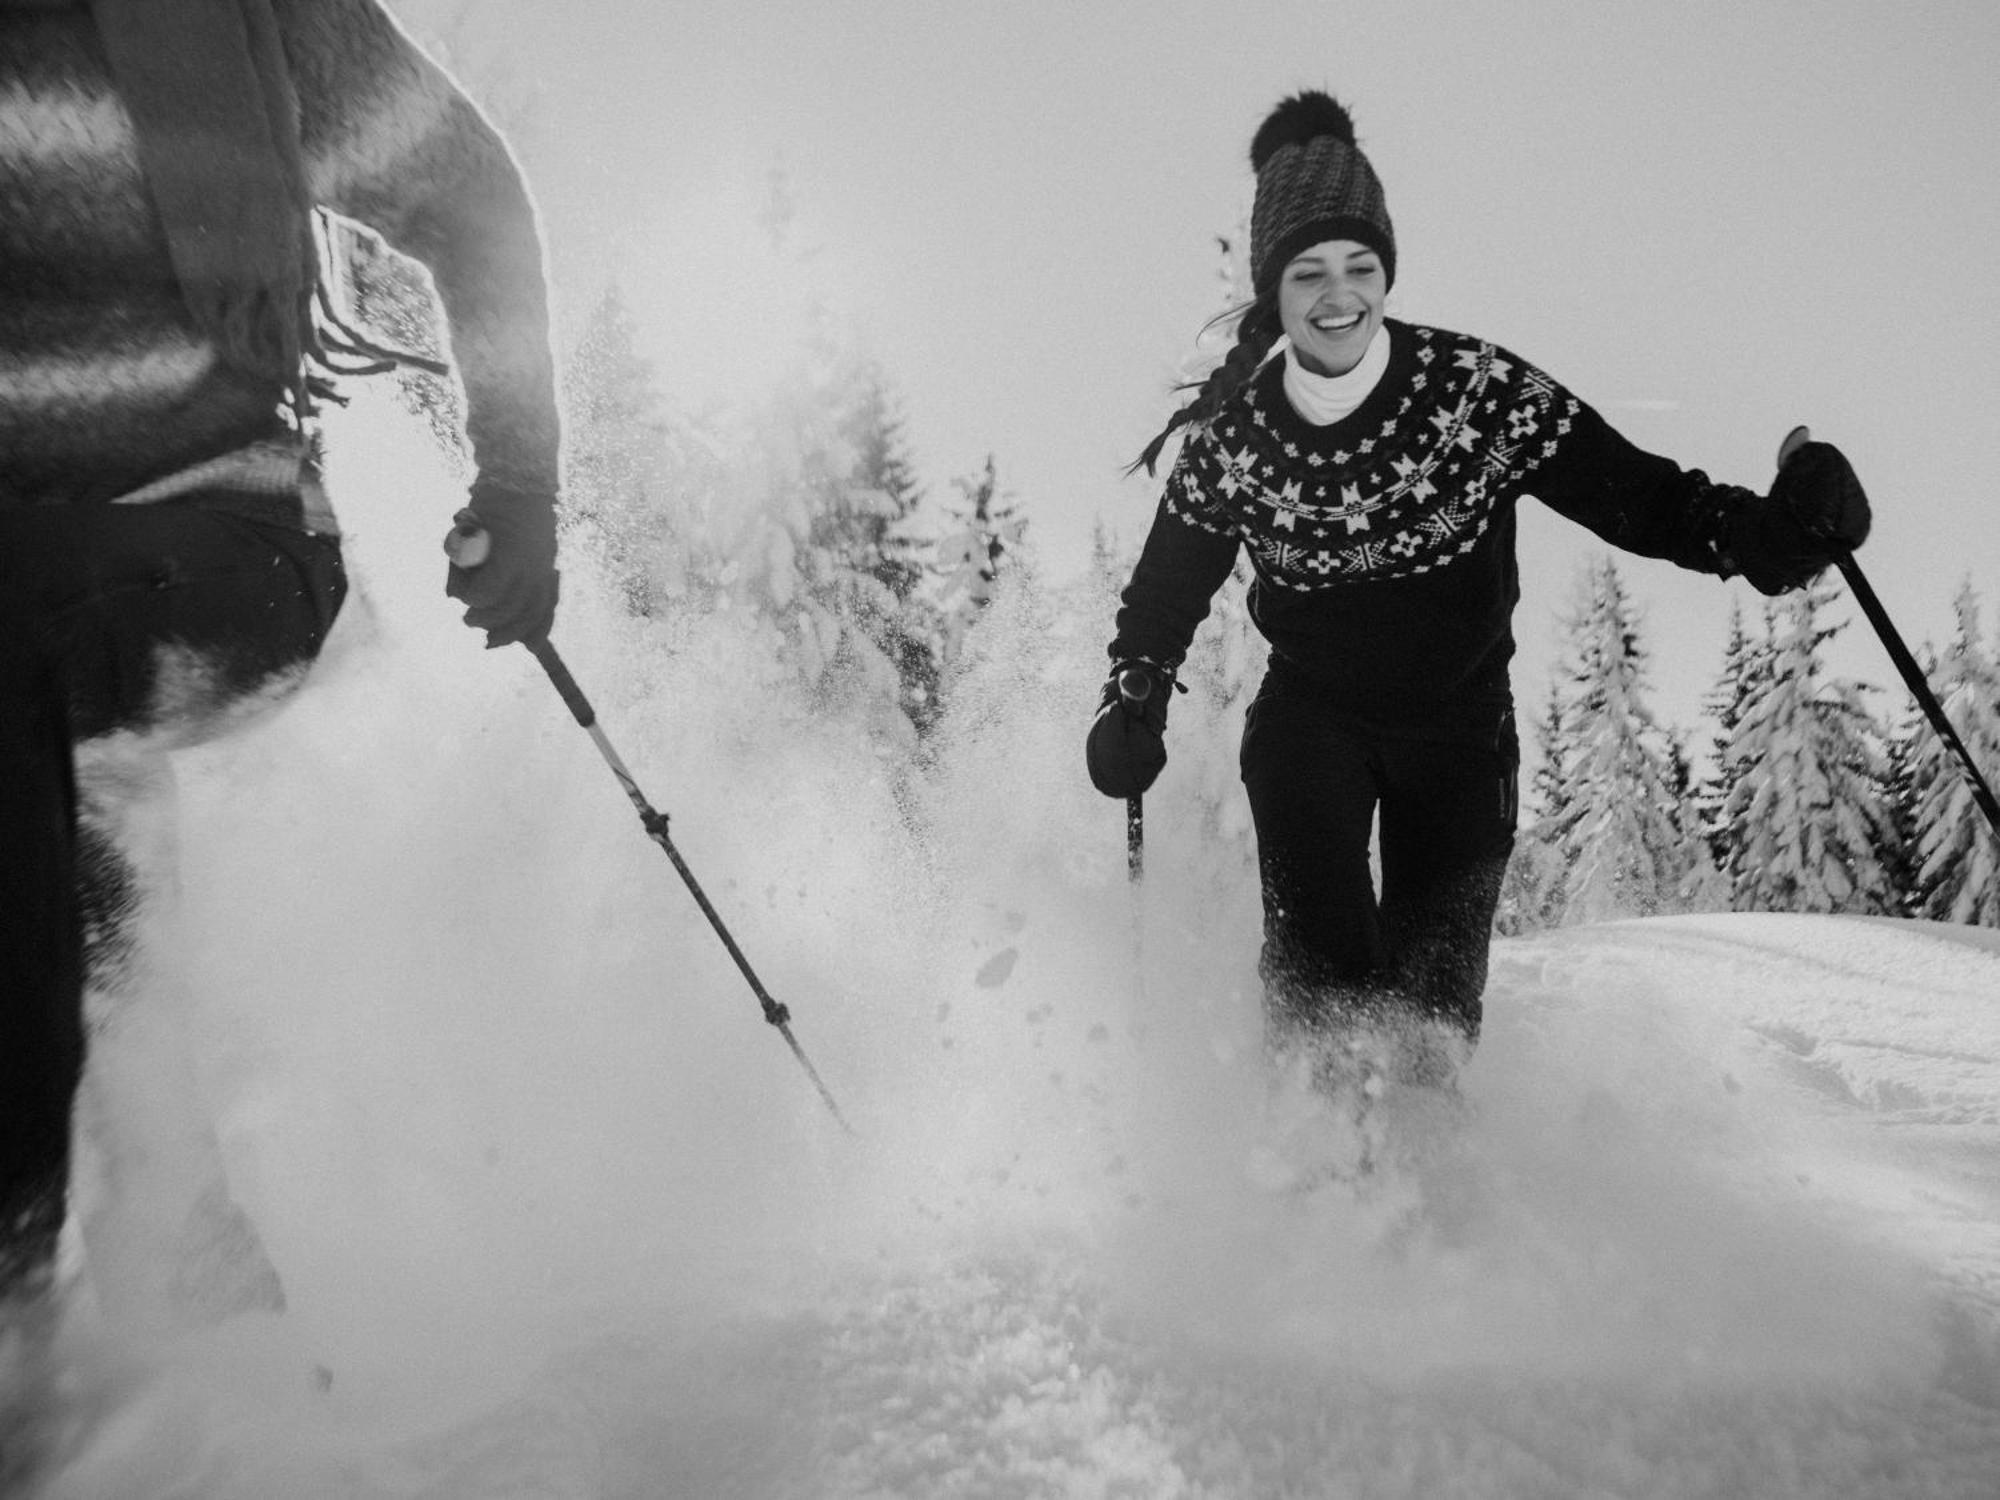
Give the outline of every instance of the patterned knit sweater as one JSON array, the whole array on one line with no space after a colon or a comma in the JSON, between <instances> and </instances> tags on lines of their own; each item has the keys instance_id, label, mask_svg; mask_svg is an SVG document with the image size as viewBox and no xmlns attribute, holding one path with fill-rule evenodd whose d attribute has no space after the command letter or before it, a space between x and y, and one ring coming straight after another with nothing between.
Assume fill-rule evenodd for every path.
<instances>
[{"instance_id":1,"label":"patterned knit sweater","mask_svg":"<svg viewBox=\"0 0 2000 1500\"><path fill-rule=\"evenodd\" d=\"M1488 721L1511 702L1506 668L1514 650L1510 616L1519 597L1515 504L1530 494L1622 549L1712 573L1730 570L1724 548L1730 512L1750 496L1635 448L1590 408L1539 370L1500 348L1464 335L1390 321L1390 365L1360 408L1320 428L1301 419L1283 392L1283 360L1272 360L1214 421L1185 440L1117 618L1110 656L1177 667L1242 546L1253 562L1250 614L1271 644L1273 663L1364 721L1422 727Z\"/></svg>"},{"instance_id":2,"label":"patterned knit sweater","mask_svg":"<svg viewBox=\"0 0 2000 1500\"><path fill-rule=\"evenodd\" d=\"M307 456L310 439L284 418L280 390L226 367L188 315L139 166L130 119L114 94L94 21L81 2L0 0L0 505L160 500L202 489L230 490L279 521L331 529ZM558 435L540 243L531 205L504 143L457 87L413 46L374 0L273 0L299 99L306 170L315 201L376 230L394 248L426 264L445 313L452 353L465 390L468 437L483 480L554 498Z\"/></svg>"}]
</instances>

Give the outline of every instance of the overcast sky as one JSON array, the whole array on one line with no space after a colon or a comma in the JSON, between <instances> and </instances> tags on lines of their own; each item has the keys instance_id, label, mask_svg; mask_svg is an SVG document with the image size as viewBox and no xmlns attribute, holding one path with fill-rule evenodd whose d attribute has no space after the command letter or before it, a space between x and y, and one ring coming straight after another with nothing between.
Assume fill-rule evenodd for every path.
<instances>
[{"instance_id":1,"label":"overcast sky","mask_svg":"<svg viewBox=\"0 0 2000 1500\"><path fill-rule=\"evenodd\" d=\"M774 164L791 180L815 286L901 392L913 451L935 504L991 450L1057 574L1079 562L1095 515L1135 544L1150 520L1157 487L1118 474L1168 411L1167 388L1219 298L1213 237L1233 231L1249 206L1248 139L1270 104L1299 86L1325 87L1348 103L1387 191L1400 251L1392 314L1486 336L1545 367L1644 447L1762 489L1780 436L1798 420L1848 451L1876 503L1879 528L1862 561L1912 639L1946 632L1952 591L1969 572L2000 618L1999 371L1988 349L1999 329L2000 7L1987 0L1745 0L1293 3L1093 0L960 6L933 0L579 0L566 6L488 0L465 11L467 70L535 97L521 142L568 298L615 277L640 318L666 384L683 400L747 385L791 354L793 293L756 251L755 218ZM1626 578L1648 611L1662 708L1684 723L1716 669L1732 589L1634 559ZM1524 512L1521 698L1541 696L1555 617L1594 539L1532 505ZM1838 665L1881 682L1892 676L1858 617ZM449 0L409 0L402 8L421 28Z\"/></svg>"}]
</instances>

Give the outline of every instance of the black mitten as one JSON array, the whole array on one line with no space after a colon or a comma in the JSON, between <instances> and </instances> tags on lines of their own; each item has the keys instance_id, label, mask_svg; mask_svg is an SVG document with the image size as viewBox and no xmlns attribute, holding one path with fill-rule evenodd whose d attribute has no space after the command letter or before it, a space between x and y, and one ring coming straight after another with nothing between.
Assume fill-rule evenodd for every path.
<instances>
[{"instance_id":1,"label":"black mitten","mask_svg":"<svg viewBox=\"0 0 2000 1500\"><path fill-rule=\"evenodd\" d=\"M1092 784L1105 795L1121 799L1141 795L1154 783L1167 760L1164 741L1169 699L1176 684L1171 672L1147 662L1123 662L1116 665L1104 687L1101 706L1086 739L1086 762Z\"/></svg>"},{"instance_id":2,"label":"black mitten","mask_svg":"<svg viewBox=\"0 0 2000 1500\"><path fill-rule=\"evenodd\" d=\"M1869 533L1872 515L1866 495L1845 456L1829 444L1807 440L1791 452L1777 476L1768 497L1742 508L1729 547L1744 577L1764 594L1775 595L1803 586L1828 565L1862 545Z\"/></svg>"},{"instance_id":3,"label":"black mitten","mask_svg":"<svg viewBox=\"0 0 2000 1500\"><path fill-rule=\"evenodd\" d=\"M461 527L469 521L487 534L489 546L483 561L477 567L450 566L446 594L467 604L464 623L487 632L489 648L545 638L550 632L559 592L554 497L514 490L483 478L474 483L467 508L458 514Z\"/></svg>"}]
</instances>

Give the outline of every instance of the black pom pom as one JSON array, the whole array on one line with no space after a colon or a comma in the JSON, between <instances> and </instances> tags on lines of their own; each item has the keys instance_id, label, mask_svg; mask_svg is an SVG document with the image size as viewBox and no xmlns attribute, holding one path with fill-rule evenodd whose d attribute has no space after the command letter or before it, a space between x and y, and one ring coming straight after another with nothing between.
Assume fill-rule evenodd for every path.
<instances>
[{"instance_id":1,"label":"black pom pom","mask_svg":"<svg viewBox=\"0 0 2000 1500\"><path fill-rule=\"evenodd\" d=\"M1332 135L1352 145L1355 141L1353 126L1347 110L1331 97L1320 91L1306 90L1286 99L1276 106L1256 132L1251 145L1250 155L1253 171L1260 171L1270 156L1285 146L1302 143L1317 137Z\"/></svg>"}]
</instances>

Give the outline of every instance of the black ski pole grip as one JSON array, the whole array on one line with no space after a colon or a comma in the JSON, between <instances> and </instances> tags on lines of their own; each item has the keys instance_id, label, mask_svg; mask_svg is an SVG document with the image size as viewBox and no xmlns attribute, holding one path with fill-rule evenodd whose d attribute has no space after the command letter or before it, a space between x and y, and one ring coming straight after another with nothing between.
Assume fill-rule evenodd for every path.
<instances>
[{"instance_id":1,"label":"black ski pole grip","mask_svg":"<svg viewBox=\"0 0 2000 1500\"><path fill-rule=\"evenodd\" d=\"M1134 709L1144 704L1150 697L1153 690L1152 676L1141 668L1135 666L1126 668L1119 674L1117 686L1122 705L1128 709Z\"/></svg>"},{"instance_id":2,"label":"black ski pole grip","mask_svg":"<svg viewBox=\"0 0 2000 1500\"><path fill-rule=\"evenodd\" d=\"M454 517L453 527L447 534L443 544L443 549L453 564L463 569L475 569L483 564L490 553L490 536L479 522L477 516L469 508L458 511Z\"/></svg>"}]
</instances>

